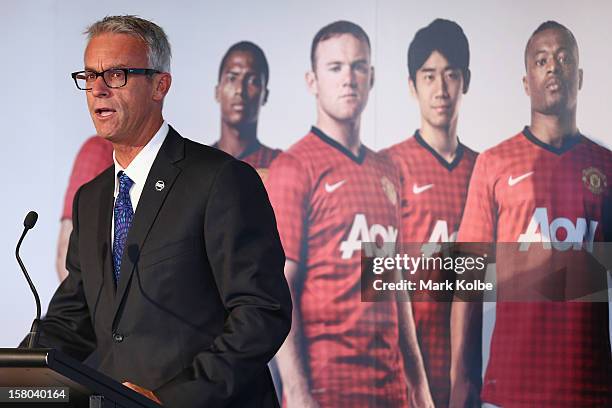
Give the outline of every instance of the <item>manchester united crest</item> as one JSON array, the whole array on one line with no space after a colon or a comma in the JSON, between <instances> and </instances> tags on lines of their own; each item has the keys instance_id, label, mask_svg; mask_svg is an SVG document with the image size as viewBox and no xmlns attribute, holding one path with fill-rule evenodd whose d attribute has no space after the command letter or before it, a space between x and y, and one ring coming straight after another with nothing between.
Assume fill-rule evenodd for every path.
<instances>
[{"instance_id":1,"label":"manchester united crest","mask_svg":"<svg viewBox=\"0 0 612 408\"><path fill-rule=\"evenodd\" d=\"M385 176L384 175L381 179L381 181L382 187L385 194L392 204L396 207L398 199L396 189L393 183Z\"/></svg>"},{"instance_id":2,"label":"manchester united crest","mask_svg":"<svg viewBox=\"0 0 612 408\"><path fill-rule=\"evenodd\" d=\"M586 187L594 194L601 194L603 190L607 187L607 179L605 175L598 169L594 167L590 167L583 170L582 175L582 179Z\"/></svg>"}]
</instances>

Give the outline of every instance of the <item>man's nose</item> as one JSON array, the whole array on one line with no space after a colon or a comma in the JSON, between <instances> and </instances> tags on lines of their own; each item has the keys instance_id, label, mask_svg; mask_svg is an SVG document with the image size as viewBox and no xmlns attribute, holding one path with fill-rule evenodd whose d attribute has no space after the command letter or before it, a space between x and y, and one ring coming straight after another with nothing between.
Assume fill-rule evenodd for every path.
<instances>
[{"instance_id":1,"label":"man's nose","mask_svg":"<svg viewBox=\"0 0 612 408\"><path fill-rule=\"evenodd\" d=\"M438 76L435 82L435 95L438 97L447 97L448 95L448 84L446 79L444 75L439 75L441 76Z\"/></svg>"},{"instance_id":2,"label":"man's nose","mask_svg":"<svg viewBox=\"0 0 612 408\"><path fill-rule=\"evenodd\" d=\"M234 91L236 95L242 95L243 91L247 89L244 80L238 80L236 81L235 82L235 89Z\"/></svg>"},{"instance_id":3,"label":"man's nose","mask_svg":"<svg viewBox=\"0 0 612 408\"><path fill-rule=\"evenodd\" d=\"M554 73L558 73L560 69L560 64L557 58L550 58L547 64L547 72Z\"/></svg>"},{"instance_id":4,"label":"man's nose","mask_svg":"<svg viewBox=\"0 0 612 408\"><path fill-rule=\"evenodd\" d=\"M102 76L98 76L94 82L93 82L91 91L93 96L98 97L105 97L109 95L110 91L110 89L107 85Z\"/></svg>"},{"instance_id":5,"label":"man's nose","mask_svg":"<svg viewBox=\"0 0 612 408\"><path fill-rule=\"evenodd\" d=\"M348 86L352 88L356 88L357 85L356 74L355 70L350 67L348 67L344 72L343 82L345 86Z\"/></svg>"}]
</instances>

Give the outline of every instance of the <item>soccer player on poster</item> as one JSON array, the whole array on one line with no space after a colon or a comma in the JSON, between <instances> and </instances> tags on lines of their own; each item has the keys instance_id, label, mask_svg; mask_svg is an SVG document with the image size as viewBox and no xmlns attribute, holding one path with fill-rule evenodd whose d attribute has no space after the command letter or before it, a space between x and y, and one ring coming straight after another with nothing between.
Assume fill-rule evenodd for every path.
<instances>
[{"instance_id":1,"label":"soccer player on poster","mask_svg":"<svg viewBox=\"0 0 612 408\"><path fill-rule=\"evenodd\" d=\"M390 156L400 172L402 187L401 207L402 215L401 242L406 244L451 242L455 240L464 207L469 182L477 154L460 142L457 136L458 115L462 97L468 90L470 79L469 60L470 56L468 40L460 26L449 20L437 19L417 32L408 49L409 90L419 105L421 116L421 126L412 137L391 147L385 151ZM432 299L411 302L420 349L422 353L431 393L437 407L449 406L451 383L451 302ZM423 280L423 271L419 271L416 276Z\"/></svg>"},{"instance_id":2,"label":"soccer player on poster","mask_svg":"<svg viewBox=\"0 0 612 408\"><path fill-rule=\"evenodd\" d=\"M579 50L574 35L564 26L552 20L540 25L530 37L525 50L526 75L523 79L524 88L531 101L531 123L519 134L482 153L477 160L470 185L467 202L458 237L461 242L538 242L553 243L568 242L611 241L610 209L612 173L612 152L581 135L576 124L577 94L582 85L583 73L579 66ZM610 351L608 305L604 302L505 302L497 300L496 321L491 343L490 358L483 385L482 398L484 402L505 408L522 406L555 407L611 407L612 359ZM497 259L498 295L503 288L499 278L503 260ZM550 249L550 243L539 247Z\"/></svg>"},{"instance_id":3,"label":"soccer player on poster","mask_svg":"<svg viewBox=\"0 0 612 408\"><path fill-rule=\"evenodd\" d=\"M313 39L311 50L311 71L306 74L307 87L317 100L317 122L310 132L274 161L270 169L267 187L275 212L287 260L285 270L294 301L294 318L290 335L277 355L282 378L286 407L406 407L433 406L416 337L409 303L385 302L361 302L360 283L361 242L396 242L399 220L399 179L391 161L363 146L360 140L360 118L373 85L374 73L370 63L370 42L364 30L353 22L339 21L323 27Z\"/></svg>"},{"instance_id":4,"label":"soccer player on poster","mask_svg":"<svg viewBox=\"0 0 612 408\"><path fill-rule=\"evenodd\" d=\"M260 109L266 103L269 93L267 86L269 81L269 66L263 50L254 43L247 41L241 41L231 46L224 55L220 64L218 78L218 83L215 88L215 97L220 106L221 112L221 137L213 146L253 166L264 180L271 162L282 151L270 148L260 143L257 136L257 128Z\"/></svg>"}]
</instances>

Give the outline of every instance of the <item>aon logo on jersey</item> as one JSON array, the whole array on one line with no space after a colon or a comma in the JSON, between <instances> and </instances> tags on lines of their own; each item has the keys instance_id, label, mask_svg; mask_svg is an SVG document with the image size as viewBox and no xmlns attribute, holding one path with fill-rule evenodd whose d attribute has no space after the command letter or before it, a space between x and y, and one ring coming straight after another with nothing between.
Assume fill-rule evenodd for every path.
<instances>
[{"instance_id":1,"label":"aon logo on jersey","mask_svg":"<svg viewBox=\"0 0 612 408\"><path fill-rule=\"evenodd\" d=\"M431 256L435 253L440 252L442 246L438 244L440 243L455 242L457 237L458 232L456 231L449 235L448 230L448 225L447 221L443 220L438 220L435 225L429 238L428 243L423 244L421 248L422 253L426 256Z\"/></svg>"},{"instance_id":2,"label":"aon logo on jersey","mask_svg":"<svg viewBox=\"0 0 612 408\"><path fill-rule=\"evenodd\" d=\"M369 227L365 214L356 214L353 221L351 229L346 240L341 242L340 249L342 259L350 259L353 255L355 251L360 251L363 243L377 243L365 246L365 256L369 257L378 256L393 256L395 252L395 244L398 234L398 230L392 226L385 226L378 224L374 224Z\"/></svg>"},{"instance_id":3,"label":"aon logo on jersey","mask_svg":"<svg viewBox=\"0 0 612 408\"><path fill-rule=\"evenodd\" d=\"M563 251L572 248L579 251L586 242L586 250L592 251L595 234L598 225L597 221L592 220L587 223L586 218L578 218L575 224L568 218L560 217L553 220L549 223L548 215L546 208L541 207L536 209L525 232L519 236L520 250L524 251L528 250L531 243L538 242L544 243L543 247L547 249L551 249L551 244L557 250ZM563 236L562 231L565 231L565 238L559 239L559 236Z\"/></svg>"}]
</instances>

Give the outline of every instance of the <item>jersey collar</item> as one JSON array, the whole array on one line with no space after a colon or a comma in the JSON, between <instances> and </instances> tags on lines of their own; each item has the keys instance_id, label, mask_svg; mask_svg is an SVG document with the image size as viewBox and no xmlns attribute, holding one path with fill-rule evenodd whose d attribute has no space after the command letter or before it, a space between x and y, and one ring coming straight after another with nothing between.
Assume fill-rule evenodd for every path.
<instances>
[{"instance_id":1,"label":"jersey collar","mask_svg":"<svg viewBox=\"0 0 612 408\"><path fill-rule=\"evenodd\" d=\"M330 145L331 147L336 149L358 164L362 164L365 158L366 154L366 149L364 145L360 145L359 153L356 157L351 151L341 144L327 135L321 130L313 125L311 128L311 132L324 142Z\"/></svg>"},{"instance_id":2,"label":"jersey collar","mask_svg":"<svg viewBox=\"0 0 612 408\"><path fill-rule=\"evenodd\" d=\"M414 136L417 142L423 147L427 150L437 159L439 163L449 171L451 171L458 166L463 156L464 152L464 145L459 141L454 159L450 163L444 159L441 155L426 142L421 135L418 129L415 132Z\"/></svg>"},{"instance_id":3,"label":"jersey collar","mask_svg":"<svg viewBox=\"0 0 612 408\"><path fill-rule=\"evenodd\" d=\"M580 132L564 140L563 145L559 148L556 147L543 142L534 135L531 131L526 125L522 132L526 139L538 146L552 153L557 155L561 155L568 151L581 142L583 138Z\"/></svg>"},{"instance_id":4,"label":"jersey collar","mask_svg":"<svg viewBox=\"0 0 612 408\"><path fill-rule=\"evenodd\" d=\"M254 153L261 148L261 144L258 139L255 139L255 141L245 148L241 154L235 157L236 159L241 160ZM220 143L217 141L211 146L217 149L219 149L218 144Z\"/></svg>"}]
</instances>

